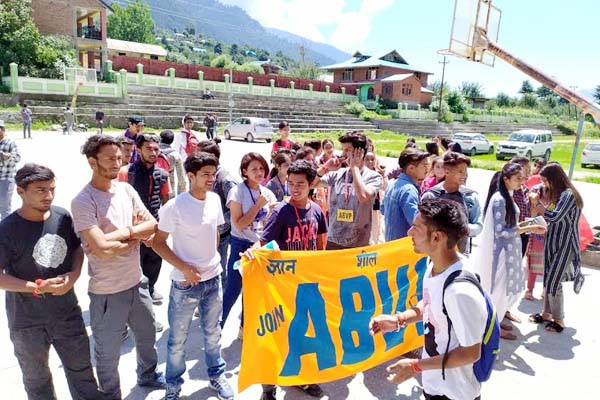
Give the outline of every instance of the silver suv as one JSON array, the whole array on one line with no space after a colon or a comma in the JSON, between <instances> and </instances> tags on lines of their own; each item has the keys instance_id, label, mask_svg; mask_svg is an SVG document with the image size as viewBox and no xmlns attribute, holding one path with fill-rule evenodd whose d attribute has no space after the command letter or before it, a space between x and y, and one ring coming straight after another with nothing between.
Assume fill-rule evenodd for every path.
<instances>
[{"instance_id":1,"label":"silver suv","mask_svg":"<svg viewBox=\"0 0 600 400\"><path fill-rule=\"evenodd\" d=\"M543 157L549 161L553 147L552 134L550 130L542 130L528 129L512 132L506 141L502 141L497 145L496 152L496 159L501 160L506 158L510 158L514 156L523 156L531 159L534 157Z\"/></svg>"}]
</instances>

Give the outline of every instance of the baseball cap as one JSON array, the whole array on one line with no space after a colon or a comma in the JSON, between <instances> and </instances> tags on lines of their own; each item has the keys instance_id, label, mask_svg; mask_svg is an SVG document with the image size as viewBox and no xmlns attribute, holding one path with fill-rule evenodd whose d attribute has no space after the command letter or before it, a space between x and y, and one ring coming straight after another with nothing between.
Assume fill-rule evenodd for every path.
<instances>
[{"instance_id":1,"label":"baseball cap","mask_svg":"<svg viewBox=\"0 0 600 400\"><path fill-rule=\"evenodd\" d=\"M128 118L128 122L132 123L133 124L139 124L144 125L144 119L138 116L132 116Z\"/></svg>"}]
</instances>

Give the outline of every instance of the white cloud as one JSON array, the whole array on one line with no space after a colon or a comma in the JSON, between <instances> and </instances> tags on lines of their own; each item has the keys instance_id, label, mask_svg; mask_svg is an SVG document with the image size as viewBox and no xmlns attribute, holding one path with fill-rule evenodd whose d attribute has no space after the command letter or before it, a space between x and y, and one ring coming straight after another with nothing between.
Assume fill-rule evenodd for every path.
<instances>
[{"instance_id":1,"label":"white cloud","mask_svg":"<svg viewBox=\"0 0 600 400\"><path fill-rule=\"evenodd\" d=\"M329 43L346 51L351 52L363 47L369 35L374 18L393 4L393 0L362 0L360 11L345 11L346 0L221 0L225 4L236 5L244 9L253 18L259 21L262 25L279 29L299 35L315 41ZM327 37L321 31L319 26L334 25L335 29L332 34Z\"/></svg>"}]
</instances>

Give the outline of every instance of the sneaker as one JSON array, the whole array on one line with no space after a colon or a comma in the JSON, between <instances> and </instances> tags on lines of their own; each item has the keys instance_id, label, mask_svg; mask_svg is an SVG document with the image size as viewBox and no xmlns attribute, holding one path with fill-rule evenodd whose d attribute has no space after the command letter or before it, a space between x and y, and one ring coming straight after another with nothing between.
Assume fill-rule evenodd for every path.
<instances>
[{"instance_id":1,"label":"sneaker","mask_svg":"<svg viewBox=\"0 0 600 400\"><path fill-rule=\"evenodd\" d=\"M164 296L157 291L155 289L151 295L151 296L153 304L161 304L164 298Z\"/></svg>"},{"instance_id":2,"label":"sneaker","mask_svg":"<svg viewBox=\"0 0 600 400\"><path fill-rule=\"evenodd\" d=\"M219 378L209 380L209 387L217 392L218 398L222 400L230 400L234 398L234 394L233 390L227 381L223 376L217 377Z\"/></svg>"},{"instance_id":3,"label":"sneaker","mask_svg":"<svg viewBox=\"0 0 600 400\"><path fill-rule=\"evenodd\" d=\"M121 342L125 342L129 337L130 336L130 332L128 328L129 327L126 327L122 334L121 338Z\"/></svg>"},{"instance_id":4,"label":"sneaker","mask_svg":"<svg viewBox=\"0 0 600 400\"><path fill-rule=\"evenodd\" d=\"M181 387L167 386L166 392L165 395L164 400L178 400L180 397Z\"/></svg>"},{"instance_id":5,"label":"sneaker","mask_svg":"<svg viewBox=\"0 0 600 400\"><path fill-rule=\"evenodd\" d=\"M324 396L324 393L320 386L316 384L311 384L307 385L300 385L294 386L297 388L301 390L310 396L313 397L319 398Z\"/></svg>"},{"instance_id":6,"label":"sneaker","mask_svg":"<svg viewBox=\"0 0 600 400\"><path fill-rule=\"evenodd\" d=\"M161 372L156 372L153 379L147 380L138 380L137 382L138 386L144 387L148 387L160 389L166 389L167 387L166 381L164 376Z\"/></svg>"},{"instance_id":7,"label":"sneaker","mask_svg":"<svg viewBox=\"0 0 600 400\"><path fill-rule=\"evenodd\" d=\"M162 332L164 328L163 324L157 321L155 321L155 327L156 333L158 333Z\"/></svg>"},{"instance_id":8,"label":"sneaker","mask_svg":"<svg viewBox=\"0 0 600 400\"><path fill-rule=\"evenodd\" d=\"M264 390L263 392L260 400L276 400L276 387L271 388L273 389Z\"/></svg>"}]
</instances>

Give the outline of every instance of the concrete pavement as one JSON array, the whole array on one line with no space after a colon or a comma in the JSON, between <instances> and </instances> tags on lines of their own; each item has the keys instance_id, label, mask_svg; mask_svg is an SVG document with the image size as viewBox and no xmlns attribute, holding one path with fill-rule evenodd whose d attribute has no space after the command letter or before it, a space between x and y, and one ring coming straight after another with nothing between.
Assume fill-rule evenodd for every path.
<instances>
[{"instance_id":1,"label":"concrete pavement","mask_svg":"<svg viewBox=\"0 0 600 400\"><path fill-rule=\"evenodd\" d=\"M561 335L546 333L542 327L526 322L527 314L541 311L541 301L523 301L517 306L516 313L525 322L514 325L518 340L513 342L502 341L501 353L491 380L483 386L482 397L486 399L527 398L595 398L600 374L596 359L600 349L594 310L600 309L600 299L596 294L600 289L600 270L585 268L586 283L580 295L574 295L571 284L565 286L566 322L568 326ZM89 180L91 172L79 149L88 134L76 133L71 137L52 132L33 132L34 140L16 139L23 158L23 162L37 162L51 167L57 175L56 205L69 209L71 200ZM329 399L383 399L387 398L420 399L419 383L414 379L397 386L386 382L385 365L350 378L322 385ZM0 312L0 362L0 385L3 399L20 400L26 399L21 380L21 374L9 338L3 301ZM202 349L202 335L199 329L189 336L186 381L182 392L189 399L201 399L216 398L213 391L209 390ZM124 398L129 400L160 399L165 392L142 389L136 386L134 340L130 338L122 345L122 356L119 368ZM223 355L228 364L227 376L235 387L240 360L241 342L237 339L238 325L237 316L241 307L238 302L223 332ZM249 151L258 151L267 156L271 146L263 143L247 143L240 141L223 141L222 146L222 160L225 167L237 175L241 156ZM165 368L166 340L168 336L167 311L170 266L165 264L157 288L166 298L162 305L155 307L156 318L165 325L165 331L157 335L160 370ZM576 182L586 204L584 212L592 225L600 225L600 209L593 205L599 192L597 185ZM52 350L50 363L59 400L70 398L60 361ZM479 191L484 200L492 171L470 170L469 186ZM84 272L75 287L89 332L89 300L87 294L87 273L84 265ZM308 398L293 387L279 391L278 398L292 400ZM242 399L259 399L261 386L253 386L235 398ZM396 160L384 159L389 168L395 164ZM19 207L20 199L15 195L13 207ZM538 283L535 294L539 296L542 285ZM19 132L9 132L9 136L18 138ZM192 325L200 327L198 319L193 320ZM259 367L265 360L257 360L255 365Z\"/></svg>"}]
</instances>

